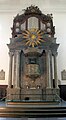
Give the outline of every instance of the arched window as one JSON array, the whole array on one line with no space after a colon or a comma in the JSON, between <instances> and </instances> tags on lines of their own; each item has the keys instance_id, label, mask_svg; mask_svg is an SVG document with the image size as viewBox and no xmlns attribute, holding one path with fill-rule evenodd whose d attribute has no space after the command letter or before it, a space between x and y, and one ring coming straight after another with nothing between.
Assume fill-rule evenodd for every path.
<instances>
[{"instance_id":1,"label":"arched window","mask_svg":"<svg viewBox=\"0 0 66 120\"><path fill-rule=\"evenodd\" d=\"M38 18L34 17L30 17L28 20L28 29L30 29L34 28L38 29Z\"/></svg>"}]
</instances>

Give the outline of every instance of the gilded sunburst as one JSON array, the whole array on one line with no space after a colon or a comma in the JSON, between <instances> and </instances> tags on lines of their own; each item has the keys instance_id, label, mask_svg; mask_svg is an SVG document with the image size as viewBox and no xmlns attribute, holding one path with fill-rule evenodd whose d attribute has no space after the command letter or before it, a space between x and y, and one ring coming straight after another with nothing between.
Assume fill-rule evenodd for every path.
<instances>
[{"instance_id":1,"label":"gilded sunburst","mask_svg":"<svg viewBox=\"0 0 66 120\"><path fill-rule=\"evenodd\" d=\"M25 36L23 36L26 40L25 46L26 45L28 45L34 47L40 44L42 44L40 43L45 41L42 39L42 36L43 32L41 32L41 31L34 28L32 29L28 30L24 30L26 31L22 34Z\"/></svg>"}]
</instances>

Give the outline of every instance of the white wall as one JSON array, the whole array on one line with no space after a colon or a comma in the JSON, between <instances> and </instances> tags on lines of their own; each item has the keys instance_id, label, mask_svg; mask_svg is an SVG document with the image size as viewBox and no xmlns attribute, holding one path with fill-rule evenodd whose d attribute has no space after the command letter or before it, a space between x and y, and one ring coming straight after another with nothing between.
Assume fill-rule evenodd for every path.
<instances>
[{"instance_id":1,"label":"white wall","mask_svg":"<svg viewBox=\"0 0 66 120\"><path fill-rule=\"evenodd\" d=\"M5 72L6 76L5 75L5 80L1 80L0 83L1 84L7 84L8 76L8 68L9 64L8 66L9 62L8 49L7 44L10 42L9 39L11 36L11 31L10 26L11 28L12 24L13 15L7 14L3 14L5 13L1 14L0 15L0 71L2 68Z\"/></svg>"},{"instance_id":2,"label":"white wall","mask_svg":"<svg viewBox=\"0 0 66 120\"><path fill-rule=\"evenodd\" d=\"M64 0L23 0L25 1L19 0L19 3L18 0L13 0L14 4L9 0L7 0L7 3L9 4L5 4L4 2L1 4L2 1L0 0L0 70L3 69L5 70L6 74L6 79L5 81L1 81L0 84L7 84L8 82L8 74L9 60L8 51L9 51L7 46L6 43L7 45L10 41L9 39L11 36L11 29L10 29L12 26L13 18L17 13L21 13L21 10L32 4L34 5L38 5L38 6L43 13L46 14L52 13L53 14L53 18L55 29L56 27L55 32L56 32L55 37L57 37L57 43L61 44L60 45L58 49L58 59L57 57L58 61L58 79L61 79L61 71L64 69L66 69L66 54L65 56L66 50L66 1ZM6 0L2 0L4 1ZM9 1L11 2L8 2Z\"/></svg>"},{"instance_id":3,"label":"white wall","mask_svg":"<svg viewBox=\"0 0 66 120\"><path fill-rule=\"evenodd\" d=\"M56 31L55 37L56 35L57 38L57 43L60 43L58 50L58 79L61 79L61 71L64 69L66 69L66 13L57 13L53 15L54 17L54 24L56 27L55 31Z\"/></svg>"}]
</instances>

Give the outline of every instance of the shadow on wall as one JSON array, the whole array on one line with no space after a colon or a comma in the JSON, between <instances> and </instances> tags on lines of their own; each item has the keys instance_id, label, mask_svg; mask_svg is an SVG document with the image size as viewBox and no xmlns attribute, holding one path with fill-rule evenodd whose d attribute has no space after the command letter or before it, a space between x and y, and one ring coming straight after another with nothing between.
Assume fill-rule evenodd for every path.
<instances>
[{"instance_id":1,"label":"shadow on wall","mask_svg":"<svg viewBox=\"0 0 66 120\"><path fill-rule=\"evenodd\" d=\"M59 85L60 91L60 96L62 99L66 101L66 85Z\"/></svg>"}]
</instances>

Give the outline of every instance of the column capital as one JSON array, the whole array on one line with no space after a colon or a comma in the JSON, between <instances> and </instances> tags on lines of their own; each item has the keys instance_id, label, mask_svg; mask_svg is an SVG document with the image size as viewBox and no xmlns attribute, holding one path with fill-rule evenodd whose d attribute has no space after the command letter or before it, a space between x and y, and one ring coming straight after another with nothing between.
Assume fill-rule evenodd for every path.
<instances>
[{"instance_id":1,"label":"column capital","mask_svg":"<svg viewBox=\"0 0 66 120\"><path fill-rule=\"evenodd\" d=\"M20 54L21 50L15 50L14 53L15 56Z\"/></svg>"},{"instance_id":2,"label":"column capital","mask_svg":"<svg viewBox=\"0 0 66 120\"><path fill-rule=\"evenodd\" d=\"M57 56L58 54L58 52L56 51L54 51L52 52L53 56Z\"/></svg>"},{"instance_id":3,"label":"column capital","mask_svg":"<svg viewBox=\"0 0 66 120\"><path fill-rule=\"evenodd\" d=\"M45 50L46 53L48 53L48 50Z\"/></svg>"},{"instance_id":4,"label":"column capital","mask_svg":"<svg viewBox=\"0 0 66 120\"><path fill-rule=\"evenodd\" d=\"M8 56L13 56L15 54L12 52L7 53L10 55Z\"/></svg>"},{"instance_id":5,"label":"column capital","mask_svg":"<svg viewBox=\"0 0 66 120\"><path fill-rule=\"evenodd\" d=\"M16 53L20 53L22 51L20 50L15 50Z\"/></svg>"}]
</instances>

